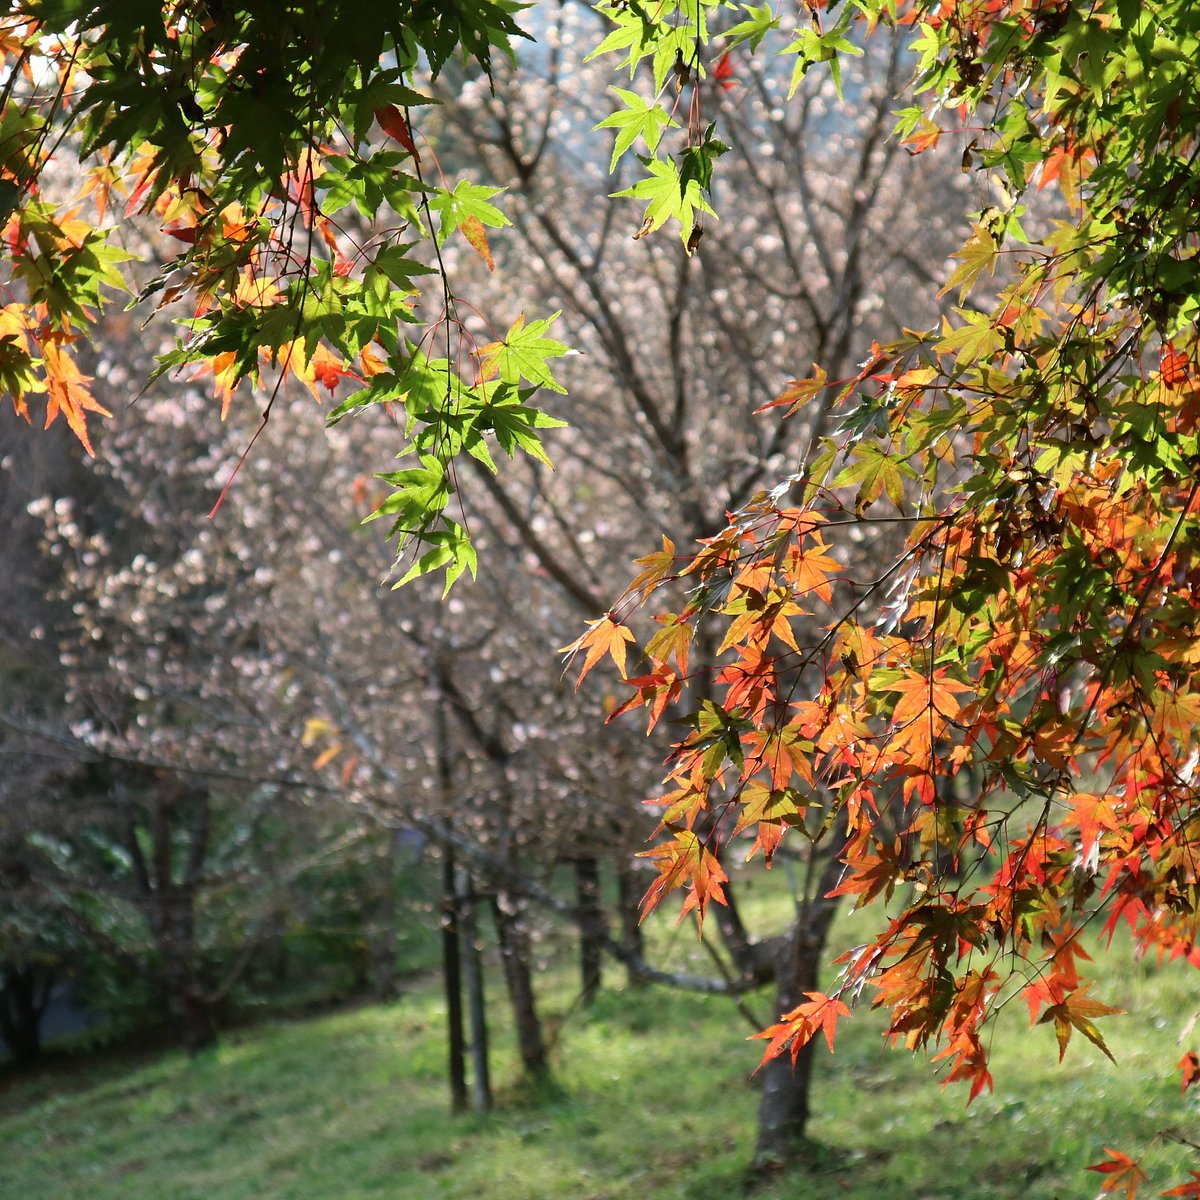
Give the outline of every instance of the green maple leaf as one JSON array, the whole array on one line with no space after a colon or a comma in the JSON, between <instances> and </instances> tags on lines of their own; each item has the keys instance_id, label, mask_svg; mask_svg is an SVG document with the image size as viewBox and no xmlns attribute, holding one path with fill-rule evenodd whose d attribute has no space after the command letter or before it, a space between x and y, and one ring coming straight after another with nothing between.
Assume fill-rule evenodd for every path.
<instances>
[{"instance_id":1,"label":"green maple leaf","mask_svg":"<svg viewBox=\"0 0 1200 1200\"><path fill-rule=\"evenodd\" d=\"M757 50L760 44L767 34L781 22L772 14L770 3L765 3L758 7L747 4L743 4L743 11L748 14L747 18L731 27L725 35L727 47L732 47L743 42L749 42L751 50Z\"/></svg>"},{"instance_id":2,"label":"green maple leaf","mask_svg":"<svg viewBox=\"0 0 1200 1200\"><path fill-rule=\"evenodd\" d=\"M937 344L938 352L945 353L957 351L956 367L966 367L987 359L1002 343L1002 334L985 314L956 309L956 313L961 317L964 323L957 327L950 327L948 322L944 322L943 335Z\"/></svg>"},{"instance_id":3,"label":"green maple leaf","mask_svg":"<svg viewBox=\"0 0 1200 1200\"><path fill-rule=\"evenodd\" d=\"M674 218L680 223L682 240L687 243L691 237L698 211L716 217L715 212L704 199L699 182L694 178L682 181L678 167L673 160L664 161L638 155L650 174L630 187L612 194L613 197L627 197L648 201L640 236L658 229L669 219Z\"/></svg>"},{"instance_id":4,"label":"green maple leaf","mask_svg":"<svg viewBox=\"0 0 1200 1200\"><path fill-rule=\"evenodd\" d=\"M856 483L860 485L856 498L856 511L861 512L882 494L886 495L899 511L903 514L903 476L915 478L915 472L905 463L892 459L875 443L864 443L854 448L854 456L857 461L844 469L833 482L831 486L838 487Z\"/></svg>"},{"instance_id":5,"label":"green maple leaf","mask_svg":"<svg viewBox=\"0 0 1200 1200\"><path fill-rule=\"evenodd\" d=\"M838 27L822 33L806 28L799 31L799 36L780 53L797 53L797 59L790 83L788 98L792 98L809 68L817 63L828 63L839 99L843 100L839 54L862 56L863 50L842 36L843 28L840 22Z\"/></svg>"},{"instance_id":6,"label":"green maple leaf","mask_svg":"<svg viewBox=\"0 0 1200 1200\"><path fill-rule=\"evenodd\" d=\"M391 531L392 536L399 536L402 544L411 534L423 535L435 525L438 517L445 508L453 491L444 465L434 455L420 454L421 466L393 472L381 473L376 476L391 485L394 490L365 520L370 521L390 516L395 518Z\"/></svg>"},{"instance_id":7,"label":"green maple leaf","mask_svg":"<svg viewBox=\"0 0 1200 1200\"><path fill-rule=\"evenodd\" d=\"M546 387L561 394L566 394L566 390L554 377L546 360L564 356L571 352L566 344L544 336L553 322L558 318L561 310L548 317L526 325L523 313L517 318L503 340L485 345L481 351L481 373L485 379L498 375L503 383L515 386L522 380L539 387Z\"/></svg>"},{"instance_id":8,"label":"green maple leaf","mask_svg":"<svg viewBox=\"0 0 1200 1200\"><path fill-rule=\"evenodd\" d=\"M616 25L596 48L587 55L584 61L589 61L602 55L619 51L626 51L627 55L622 65L628 65L632 77L640 60L651 52L662 35L658 26L639 3L631 3L622 8L615 8L606 14Z\"/></svg>"},{"instance_id":9,"label":"green maple leaf","mask_svg":"<svg viewBox=\"0 0 1200 1200\"><path fill-rule=\"evenodd\" d=\"M462 179L452 191L440 187L429 200L429 207L440 215L440 224L436 242L441 247L452 232L473 218L484 226L496 228L511 225L509 219L496 207L487 201L506 189L474 184Z\"/></svg>"},{"instance_id":10,"label":"green maple leaf","mask_svg":"<svg viewBox=\"0 0 1200 1200\"><path fill-rule=\"evenodd\" d=\"M513 458L517 448L550 467L554 466L544 450L540 439L533 430L562 427L567 424L521 402L532 396L532 389L523 389L518 393L506 385L502 385L482 409L477 424L479 428L491 428L495 433L497 441L509 458Z\"/></svg>"},{"instance_id":11,"label":"green maple leaf","mask_svg":"<svg viewBox=\"0 0 1200 1200\"><path fill-rule=\"evenodd\" d=\"M679 126L659 104L648 102L633 92L613 86L612 91L616 93L627 106L624 110L613 113L597 124L593 129L612 128L618 129L609 168L611 174L618 161L640 136L651 154L656 151L664 129Z\"/></svg>"},{"instance_id":12,"label":"green maple leaf","mask_svg":"<svg viewBox=\"0 0 1200 1200\"><path fill-rule=\"evenodd\" d=\"M395 590L415 579L444 567L446 571L443 598L465 570L469 570L472 580L477 576L477 554L465 530L457 522L445 519L444 528L425 533L420 540L430 546L392 586Z\"/></svg>"}]
</instances>

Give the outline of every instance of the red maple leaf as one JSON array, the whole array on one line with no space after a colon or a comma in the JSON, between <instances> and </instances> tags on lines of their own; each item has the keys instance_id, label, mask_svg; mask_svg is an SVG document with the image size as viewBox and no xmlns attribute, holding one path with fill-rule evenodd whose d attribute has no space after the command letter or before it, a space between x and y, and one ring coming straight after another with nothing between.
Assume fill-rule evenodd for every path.
<instances>
[{"instance_id":1,"label":"red maple leaf","mask_svg":"<svg viewBox=\"0 0 1200 1200\"><path fill-rule=\"evenodd\" d=\"M718 59L712 69L712 77L723 90L731 90L736 84L733 65L730 57L730 53L727 49Z\"/></svg>"},{"instance_id":2,"label":"red maple leaf","mask_svg":"<svg viewBox=\"0 0 1200 1200\"><path fill-rule=\"evenodd\" d=\"M408 121L395 105L390 105L374 110L374 116L383 131L395 140L412 155L415 161L419 164L420 160Z\"/></svg>"},{"instance_id":3,"label":"red maple leaf","mask_svg":"<svg viewBox=\"0 0 1200 1200\"><path fill-rule=\"evenodd\" d=\"M1185 1091L1200 1079L1200 1057L1195 1050L1186 1052L1177 1065L1181 1073L1181 1091Z\"/></svg>"}]
</instances>

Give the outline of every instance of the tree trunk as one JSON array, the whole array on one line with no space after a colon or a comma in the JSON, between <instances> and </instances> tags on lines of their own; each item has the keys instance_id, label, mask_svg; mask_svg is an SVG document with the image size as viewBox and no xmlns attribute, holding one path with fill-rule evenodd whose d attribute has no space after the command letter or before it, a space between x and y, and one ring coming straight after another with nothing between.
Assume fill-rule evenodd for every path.
<instances>
[{"instance_id":1,"label":"tree trunk","mask_svg":"<svg viewBox=\"0 0 1200 1200\"><path fill-rule=\"evenodd\" d=\"M815 1042L811 1041L801 1049L794 1069L789 1052L784 1052L762 1068L762 1085L754 1166L758 1170L781 1168L791 1163L804 1148L807 1123L810 1113L810 1095ZM820 967L837 902L822 896L804 908L777 952L775 1010L777 1015L790 1011L803 1002L805 993L818 990Z\"/></svg>"},{"instance_id":2,"label":"tree trunk","mask_svg":"<svg viewBox=\"0 0 1200 1200\"><path fill-rule=\"evenodd\" d=\"M577 907L579 915L581 987L581 1002L584 1008L591 1007L599 992L602 981L603 951L601 941L606 931L604 914L601 902L599 868L595 856L585 856L574 859Z\"/></svg>"},{"instance_id":3,"label":"tree trunk","mask_svg":"<svg viewBox=\"0 0 1200 1200\"><path fill-rule=\"evenodd\" d=\"M803 1144L809 1112L809 1101L814 1043L810 1041L800 1052L794 1068L787 1052L768 1062L762 1069L762 1089L754 1166L759 1169L784 1166ZM804 992L817 990L819 975L819 958L802 946L798 922L778 956L775 1007L776 1014L788 1012L800 1003Z\"/></svg>"},{"instance_id":4,"label":"tree trunk","mask_svg":"<svg viewBox=\"0 0 1200 1200\"><path fill-rule=\"evenodd\" d=\"M493 1102L490 1079L489 1043L483 969L476 917L476 898L470 876L460 871L458 891L463 973L466 987L470 1034L471 1076L471 1102L474 1112L483 1113L491 1110Z\"/></svg>"},{"instance_id":5,"label":"tree trunk","mask_svg":"<svg viewBox=\"0 0 1200 1200\"><path fill-rule=\"evenodd\" d=\"M47 1007L54 980L53 971L35 966L22 967L9 965L0 972L0 1030L14 1062L25 1063L35 1060L41 1053L41 1021Z\"/></svg>"},{"instance_id":6,"label":"tree trunk","mask_svg":"<svg viewBox=\"0 0 1200 1200\"><path fill-rule=\"evenodd\" d=\"M621 943L627 951L636 956L638 960L645 960L644 941L640 919L639 905L644 888L628 860L623 857L617 869L618 899ZM628 971L627 985L633 987L644 987L646 982L632 969Z\"/></svg>"},{"instance_id":7,"label":"tree trunk","mask_svg":"<svg viewBox=\"0 0 1200 1200\"><path fill-rule=\"evenodd\" d=\"M443 868L442 957L444 986L447 1006L448 1038L448 1066L452 1112L461 1113L468 1109L463 1013L459 905L454 857L448 847L443 853Z\"/></svg>"},{"instance_id":8,"label":"tree trunk","mask_svg":"<svg viewBox=\"0 0 1200 1200\"><path fill-rule=\"evenodd\" d=\"M387 1003L396 999L399 994L397 979L398 954L396 908L396 879L400 829L386 834L386 845L383 856L382 875L378 898L378 919L372 940L374 991L380 1002Z\"/></svg>"},{"instance_id":9,"label":"tree trunk","mask_svg":"<svg viewBox=\"0 0 1200 1200\"><path fill-rule=\"evenodd\" d=\"M181 994L172 997L171 1006L172 1016L181 1035L184 1047L188 1054L193 1057L215 1046L218 1040L212 1007L207 998L196 987L188 986Z\"/></svg>"},{"instance_id":10,"label":"tree trunk","mask_svg":"<svg viewBox=\"0 0 1200 1200\"><path fill-rule=\"evenodd\" d=\"M513 1012L520 1060L526 1077L533 1083L540 1084L548 1081L551 1075L545 1041L536 1006L530 962L530 950L528 934L522 923L518 901L502 891L492 901L506 983Z\"/></svg>"},{"instance_id":11,"label":"tree trunk","mask_svg":"<svg viewBox=\"0 0 1200 1200\"><path fill-rule=\"evenodd\" d=\"M213 1001L203 988L196 932L196 900L200 877L206 859L210 830L210 797L206 790L190 787L163 772L156 772L148 787L147 806L148 853L144 853L136 828L136 807L129 780L119 783L116 794L125 801L127 816L125 839L134 870L139 902L152 937L158 964L156 981L165 1000L174 1029L189 1054L194 1056L217 1043ZM186 855L177 873L176 828L186 823L189 836Z\"/></svg>"},{"instance_id":12,"label":"tree trunk","mask_svg":"<svg viewBox=\"0 0 1200 1200\"><path fill-rule=\"evenodd\" d=\"M194 1056L216 1045L217 1035L212 1002L206 994L200 976L200 967L195 931L195 899L191 885L173 887L168 884L167 888L157 891L154 898L159 908L158 927L160 931L158 946L170 1014L188 1054Z\"/></svg>"}]
</instances>

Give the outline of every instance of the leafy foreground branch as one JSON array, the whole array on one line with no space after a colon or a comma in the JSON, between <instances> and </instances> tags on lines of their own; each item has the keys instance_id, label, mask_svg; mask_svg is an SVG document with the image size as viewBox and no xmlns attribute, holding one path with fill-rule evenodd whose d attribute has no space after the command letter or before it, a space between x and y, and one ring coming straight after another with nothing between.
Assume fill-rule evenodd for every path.
<instances>
[{"instance_id":1,"label":"leafy foreground branch","mask_svg":"<svg viewBox=\"0 0 1200 1200\"><path fill-rule=\"evenodd\" d=\"M838 988L809 994L765 1032L767 1060L834 1033L863 992L888 1013L891 1041L929 1050L973 1100L993 1085L985 1026L1013 999L1056 1032L1060 1059L1076 1033L1109 1054L1098 1020L1119 1010L1090 995L1080 937L1087 927L1128 928L1141 952L1198 964L1197 782L1200 742L1196 625L1200 596L1200 372L1197 367L1200 118L1191 66L1200 45L1200 14L1188 3L991 3L890 6L862 2L836 20L812 5L807 65L847 51L837 40L888 18L914 25L919 106L900 114L900 135L918 153L947 141L1000 201L980 212L945 287L963 306L938 330L874 347L857 378L832 382L819 369L768 404L794 411L835 392L834 427L799 471L733 514L725 530L684 554L667 542L608 614L577 641L585 673L606 653L623 673L632 612L686 587L682 610L662 613L624 708L647 706L651 726L693 686L688 649L710 627L724 657L672 757L648 909L677 887L700 916L724 898L721 852L744 832L769 861L786 835L821 853L844 822L840 880L830 894L890 906L880 933L842 956ZM902 551L869 574L847 568L846 548L878 539L881 518L909 524ZM1132 1156L1114 1148L1100 1165L1104 1191L1133 1197L1146 1176ZM1035 211L1039 192L1057 193L1049 221ZM1182 1061L1184 1088L1196 1081L1194 1053ZM1169 1195L1200 1195L1197 1176Z\"/></svg>"},{"instance_id":2,"label":"leafy foreground branch","mask_svg":"<svg viewBox=\"0 0 1200 1200\"><path fill-rule=\"evenodd\" d=\"M107 293L125 291L144 315L167 314L181 330L150 378L208 375L224 417L242 383L262 394L264 427L288 377L330 398L345 381L360 386L329 410L329 422L380 405L397 421L403 468L380 475L392 488L371 516L390 519L398 551L421 550L406 578L444 567L448 585L477 561L462 517L453 508L456 457L466 453L495 473L494 446L546 460L538 431L561 424L528 403L539 387L562 392L546 362L568 349L545 334L554 318L518 319L481 345L460 307L445 258L447 240L456 235L493 267L486 230L509 222L492 202L500 188L445 177L431 147L420 150L410 111L434 102L421 88L460 57L466 70L488 74L521 35L511 0L461 0L363 7L341 2L141 5L124 0L31 0L0 20L0 221L3 225L5 302L0 309L0 385L26 420L42 396L47 426L61 415L90 454L89 414L108 415L93 394L81 353L89 339L104 343L101 309ZM421 296L417 280L435 277L432 293Z\"/></svg>"}]
</instances>

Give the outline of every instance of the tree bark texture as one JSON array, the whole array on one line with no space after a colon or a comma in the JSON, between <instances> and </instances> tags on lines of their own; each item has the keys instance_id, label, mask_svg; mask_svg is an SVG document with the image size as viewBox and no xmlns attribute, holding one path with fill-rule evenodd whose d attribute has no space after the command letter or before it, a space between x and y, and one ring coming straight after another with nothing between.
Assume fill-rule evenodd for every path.
<instances>
[{"instance_id":1,"label":"tree bark texture","mask_svg":"<svg viewBox=\"0 0 1200 1200\"><path fill-rule=\"evenodd\" d=\"M595 856L582 856L574 859L577 909L579 914L581 989L581 1002L584 1008L592 1007L602 983L603 949L602 939L605 933L605 919L601 900L599 866Z\"/></svg>"},{"instance_id":2,"label":"tree bark texture","mask_svg":"<svg viewBox=\"0 0 1200 1200\"><path fill-rule=\"evenodd\" d=\"M451 851L444 850L442 865L442 898L443 906L441 923L443 980L447 1007L448 1067L452 1112L459 1113L466 1111L469 1105L466 1075L462 985L460 923L455 861Z\"/></svg>"},{"instance_id":3,"label":"tree bark texture","mask_svg":"<svg viewBox=\"0 0 1200 1200\"><path fill-rule=\"evenodd\" d=\"M471 1106L475 1112L484 1113L491 1110L493 1104L490 1077L489 1041L483 968L476 916L476 899L470 875L460 870L457 895L460 924L463 975L466 989L470 1037L471 1078Z\"/></svg>"},{"instance_id":4,"label":"tree bark texture","mask_svg":"<svg viewBox=\"0 0 1200 1200\"><path fill-rule=\"evenodd\" d=\"M621 946L634 960L640 961L645 959L644 939L640 919L640 899L646 888L628 861L623 859L617 869L618 902ZM628 985L641 988L646 982L627 961Z\"/></svg>"},{"instance_id":5,"label":"tree bark texture","mask_svg":"<svg viewBox=\"0 0 1200 1200\"><path fill-rule=\"evenodd\" d=\"M386 841L382 859L377 901L377 923L372 936L373 983L376 996L383 1004L395 1000L399 994L397 979L398 957L396 903L396 880L398 867L400 831L385 833Z\"/></svg>"},{"instance_id":6,"label":"tree bark texture","mask_svg":"<svg viewBox=\"0 0 1200 1200\"><path fill-rule=\"evenodd\" d=\"M531 1082L541 1083L549 1080L551 1072L543 1030L537 1011L530 958L531 952L528 931L524 924L519 901L508 893L500 892L492 901L506 984L513 1012L519 1055L524 1073Z\"/></svg>"},{"instance_id":7,"label":"tree bark texture","mask_svg":"<svg viewBox=\"0 0 1200 1200\"><path fill-rule=\"evenodd\" d=\"M754 1166L758 1169L780 1167L792 1163L803 1148L810 1111L810 1099L815 1042L810 1041L801 1049L794 1068L788 1050L767 1063L762 1070L762 1085ZM837 900L822 897L803 907L787 936L781 940L776 953L776 983L775 1010L777 1015L790 1011L803 1002L805 993L818 990L821 965L830 927L837 908Z\"/></svg>"},{"instance_id":8,"label":"tree bark texture","mask_svg":"<svg viewBox=\"0 0 1200 1200\"><path fill-rule=\"evenodd\" d=\"M50 969L33 965L26 966L8 965L0 969L0 1032L14 1061L22 1064L35 1060L41 1053L41 1021L47 1007L55 976Z\"/></svg>"}]
</instances>

